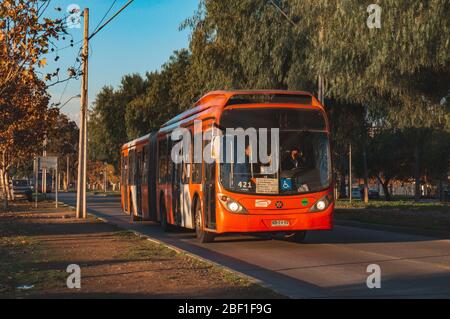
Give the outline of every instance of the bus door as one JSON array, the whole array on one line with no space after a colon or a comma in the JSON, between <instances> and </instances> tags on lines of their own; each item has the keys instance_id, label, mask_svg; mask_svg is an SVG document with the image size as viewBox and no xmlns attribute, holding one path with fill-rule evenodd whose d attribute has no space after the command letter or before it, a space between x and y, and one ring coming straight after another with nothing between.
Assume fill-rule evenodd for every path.
<instances>
[{"instance_id":1,"label":"bus door","mask_svg":"<svg viewBox=\"0 0 450 319\"><path fill-rule=\"evenodd\" d=\"M141 152L137 152L136 157L136 208L138 216L142 216L142 204L141 206L142 200L142 164L143 166L142 159L142 150Z\"/></svg>"},{"instance_id":2,"label":"bus door","mask_svg":"<svg viewBox=\"0 0 450 319\"><path fill-rule=\"evenodd\" d=\"M159 216L157 208L157 193L156 189L157 185L157 178L158 162L157 145L158 143L157 138L157 134L154 134L151 136L149 150L147 161L147 165L148 171L147 176L148 178L147 183L149 192L148 199L148 204L150 216L150 220L155 222L159 220L158 216Z\"/></svg>"},{"instance_id":3,"label":"bus door","mask_svg":"<svg viewBox=\"0 0 450 319\"><path fill-rule=\"evenodd\" d=\"M215 186L216 178L216 161L210 164L205 161L204 164L204 178L203 189L204 205L205 227L209 229L216 229L216 209L215 204L216 190ZM205 150L205 143L203 148Z\"/></svg>"},{"instance_id":4,"label":"bus door","mask_svg":"<svg viewBox=\"0 0 450 319\"><path fill-rule=\"evenodd\" d=\"M128 173L129 175L128 166L128 156L127 156L122 155L122 178L121 182L123 203L123 208L124 212L128 212Z\"/></svg>"},{"instance_id":5,"label":"bus door","mask_svg":"<svg viewBox=\"0 0 450 319\"><path fill-rule=\"evenodd\" d=\"M133 216L137 210L136 182L137 174L137 170L136 151L137 150L133 149L129 151L128 167L129 167L128 171L129 179L128 181L130 197L129 202L129 211L132 217Z\"/></svg>"},{"instance_id":6,"label":"bus door","mask_svg":"<svg viewBox=\"0 0 450 319\"><path fill-rule=\"evenodd\" d=\"M191 160L187 161L183 160L182 170L181 185L181 195L180 199L182 219L182 227L190 229L195 229L195 226L193 222L192 207L192 203L190 189L191 164Z\"/></svg>"},{"instance_id":7,"label":"bus door","mask_svg":"<svg viewBox=\"0 0 450 319\"><path fill-rule=\"evenodd\" d=\"M176 225L181 225L182 218L181 215L181 195L182 173L182 165L181 163L177 164L171 161L173 166L172 183L172 209L174 217L174 221Z\"/></svg>"}]
</instances>

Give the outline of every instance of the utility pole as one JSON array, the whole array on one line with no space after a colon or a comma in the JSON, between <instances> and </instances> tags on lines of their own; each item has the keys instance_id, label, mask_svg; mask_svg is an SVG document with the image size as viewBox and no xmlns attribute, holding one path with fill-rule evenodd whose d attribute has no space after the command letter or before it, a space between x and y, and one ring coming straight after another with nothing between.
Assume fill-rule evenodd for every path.
<instances>
[{"instance_id":1,"label":"utility pole","mask_svg":"<svg viewBox=\"0 0 450 319\"><path fill-rule=\"evenodd\" d=\"M105 165L104 172L104 191L106 194L107 190L107 170L108 166L107 168L107 163L103 164Z\"/></svg>"},{"instance_id":2,"label":"utility pole","mask_svg":"<svg viewBox=\"0 0 450 319\"><path fill-rule=\"evenodd\" d=\"M42 193L44 198L46 198L47 190L47 169L44 167L42 170L42 176L41 181L42 185ZM47 150L46 152L48 142L47 135L46 135L44 140L44 144L43 157L46 158L47 156Z\"/></svg>"},{"instance_id":3,"label":"utility pole","mask_svg":"<svg viewBox=\"0 0 450 319\"><path fill-rule=\"evenodd\" d=\"M70 170L69 168L70 164L70 160L69 155L67 155L66 172L66 190L64 191L68 192L70 187Z\"/></svg>"},{"instance_id":4,"label":"utility pole","mask_svg":"<svg viewBox=\"0 0 450 319\"><path fill-rule=\"evenodd\" d=\"M38 187L39 175L39 157L38 159L36 156L34 165L35 173L35 208L38 208L38 199L39 191Z\"/></svg>"},{"instance_id":5,"label":"utility pole","mask_svg":"<svg viewBox=\"0 0 450 319\"><path fill-rule=\"evenodd\" d=\"M59 178L59 168L58 170L59 162L59 158L57 158L56 165L56 170L55 174L56 178L55 197L55 207L58 208L58 196L60 179Z\"/></svg>"},{"instance_id":6,"label":"utility pole","mask_svg":"<svg viewBox=\"0 0 450 319\"><path fill-rule=\"evenodd\" d=\"M88 66L89 44L89 8L84 8L84 38L82 58L82 77L81 94L80 117L79 155L78 166L77 198L77 204L76 217L80 219L87 219L86 187L87 167L87 115L88 93Z\"/></svg>"},{"instance_id":7,"label":"utility pole","mask_svg":"<svg viewBox=\"0 0 450 319\"><path fill-rule=\"evenodd\" d=\"M352 144L350 144L349 147L349 187L349 198L351 203L353 198L352 193L352 178L353 180L352 171Z\"/></svg>"}]
</instances>

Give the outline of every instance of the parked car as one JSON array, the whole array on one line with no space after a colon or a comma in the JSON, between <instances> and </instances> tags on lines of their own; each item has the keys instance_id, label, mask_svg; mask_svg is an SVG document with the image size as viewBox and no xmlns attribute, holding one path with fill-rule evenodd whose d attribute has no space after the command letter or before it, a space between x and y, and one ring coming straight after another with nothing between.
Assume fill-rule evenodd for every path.
<instances>
[{"instance_id":1,"label":"parked car","mask_svg":"<svg viewBox=\"0 0 450 319\"><path fill-rule=\"evenodd\" d=\"M355 188L352 188L352 198L355 199L362 199L361 189L357 187L353 187Z\"/></svg>"},{"instance_id":2,"label":"parked car","mask_svg":"<svg viewBox=\"0 0 450 319\"><path fill-rule=\"evenodd\" d=\"M32 193L33 193L32 189L28 180L13 180L12 183L12 189L13 195L15 199L26 199L31 202L32 200Z\"/></svg>"},{"instance_id":3,"label":"parked car","mask_svg":"<svg viewBox=\"0 0 450 319\"><path fill-rule=\"evenodd\" d=\"M373 200L377 200L380 199L380 194L378 190L376 189L369 189L369 199Z\"/></svg>"}]
</instances>

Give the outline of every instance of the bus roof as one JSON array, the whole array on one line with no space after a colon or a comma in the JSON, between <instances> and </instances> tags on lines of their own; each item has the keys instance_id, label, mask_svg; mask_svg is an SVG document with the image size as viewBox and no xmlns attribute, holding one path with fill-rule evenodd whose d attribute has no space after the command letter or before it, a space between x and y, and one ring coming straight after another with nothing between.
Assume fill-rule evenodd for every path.
<instances>
[{"instance_id":1,"label":"bus roof","mask_svg":"<svg viewBox=\"0 0 450 319\"><path fill-rule=\"evenodd\" d=\"M122 150L124 150L129 149L138 145L146 142L150 140L150 138L153 133L146 135L123 145Z\"/></svg>"},{"instance_id":2,"label":"bus roof","mask_svg":"<svg viewBox=\"0 0 450 319\"><path fill-rule=\"evenodd\" d=\"M228 101L235 96L240 95L262 95L260 96L269 95L282 95L301 96L305 96L312 97L312 94L308 92L300 91L273 90L236 90L232 91L214 91L209 93L205 95L195 104L196 106L201 105L207 103L212 100L217 102L221 100L225 100Z\"/></svg>"},{"instance_id":3,"label":"bus roof","mask_svg":"<svg viewBox=\"0 0 450 319\"><path fill-rule=\"evenodd\" d=\"M167 127L196 115L212 107L226 107L226 105L276 103L278 98L278 103L283 104L292 104L307 105L315 107L323 108L319 101L309 92L299 91L271 90L237 90L233 91L213 91L205 95L194 104L194 107L177 116L166 123L162 127L163 129ZM270 102L255 101L259 97L271 97Z\"/></svg>"}]
</instances>

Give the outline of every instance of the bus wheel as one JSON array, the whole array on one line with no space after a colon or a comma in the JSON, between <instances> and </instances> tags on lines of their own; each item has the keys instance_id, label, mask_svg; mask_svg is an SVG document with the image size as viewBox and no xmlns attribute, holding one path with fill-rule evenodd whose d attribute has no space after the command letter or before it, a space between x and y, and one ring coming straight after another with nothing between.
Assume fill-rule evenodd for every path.
<instances>
[{"instance_id":1,"label":"bus wheel","mask_svg":"<svg viewBox=\"0 0 450 319\"><path fill-rule=\"evenodd\" d=\"M307 231L299 231L292 234L288 235L285 236L285 239L292 242L303 243L305 240L307 236Z\"/></svg>"},{"instance_id":2,"label":"bus wheel","mask_svg":"<svg viewBox=\"0 0 450 319\"><path fill-rule=\"evenodd\" d=\"M207 232L203 230L202 215L201 205L197 199L197 201L195 207L195 222L196 236L198 240L202 243L210 243L214 241L215 237L215 235L211 233Z\"/></svg>"}]
</instances>

